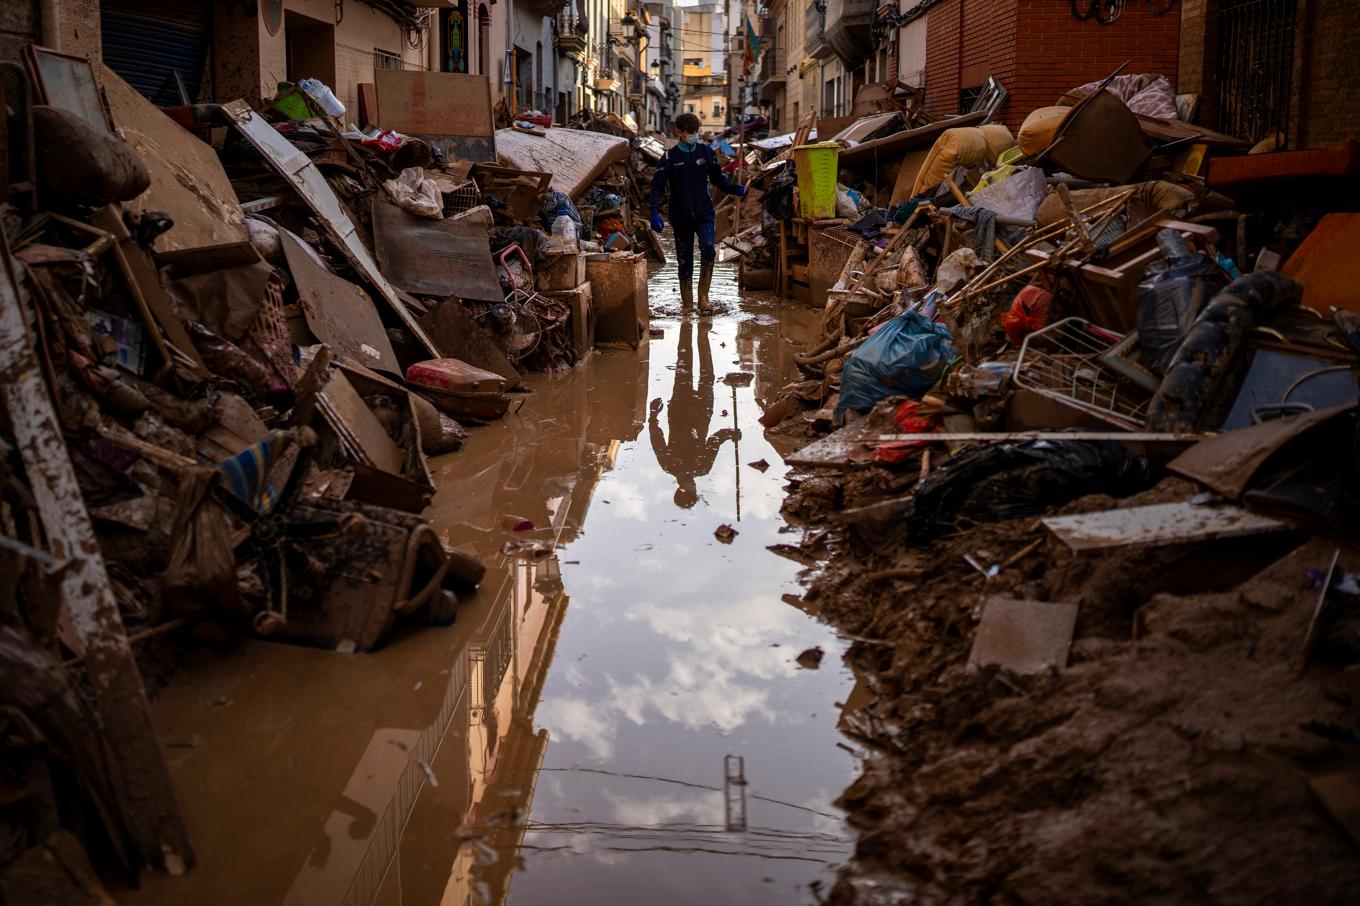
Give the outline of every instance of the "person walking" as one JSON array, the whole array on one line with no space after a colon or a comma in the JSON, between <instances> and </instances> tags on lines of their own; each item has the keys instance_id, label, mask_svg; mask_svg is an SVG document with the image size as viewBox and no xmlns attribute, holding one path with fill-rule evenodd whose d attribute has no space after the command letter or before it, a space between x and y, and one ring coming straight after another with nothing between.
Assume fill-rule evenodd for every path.
<instances>
[{"instance_id":1,"label":"person walking","mask_svg":"<svg viewBox=\"0 0 1360 906\"><path fill-rule=\"evenodd\" d=\"M675 120L679 143L665 153L656 168L650 194L651 226L659 234L665 226L660 211L663 198L669 188L669 211L676 248L682 305L687 311L693 304L693 244L697 235L700 251L699 310L703 315L712 311L709 293L715 257L715 216L709 184L715 185L725 193L741 197L746 194L746 188L731 181L722 171L715 151L707 144L699 141L700 120L693 113L683 113Z\"/></svg>"}]
</instances>

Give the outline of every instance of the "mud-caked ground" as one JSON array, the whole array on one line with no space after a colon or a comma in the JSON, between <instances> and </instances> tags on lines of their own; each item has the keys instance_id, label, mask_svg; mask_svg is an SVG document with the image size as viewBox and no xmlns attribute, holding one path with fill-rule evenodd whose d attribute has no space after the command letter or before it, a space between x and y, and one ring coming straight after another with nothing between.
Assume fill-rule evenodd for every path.
<instances>
[{"instance_id":1,"label":"mud-caked ground","mask_svg":"<svg viewBox=\"0 0 1360 906\"><path fill-rule=\"evenodd\" d=\"M968 526L920 548L904 541L899 509L886 502L909 493L920 467L915 457L899 467L795 472L784 508L786 518L809 527L804 545L819 564L807 571L806 606L856 641L846 656L871 694L871 704L847 713L844 727L871 751L864 773L840 798L860 836L855 854L828 895L831 904L982 902L1346 902L1360 884L1360 852L1310 789L1312 778L1356 768L1356 745L1326 738L1327 728L1355 726L1340 663L1303 658L1304 639L1335 544L1299 536L1225 540L1184 548L1075 555L1032 518ZM1023 677L995 667L971 670L967 662L984 602L990 595L1080 605L1067 668ZM1051 512L1074 513L1187 499L1199 489L1177 478L1124 500L1088 495ZM968 564L966 554L982 565L1009 563L990 579ZM1356 551L1343 549L1341 563L1355 570ZM774 433L799 432L795 417Z\"/></svg>"}]
</instances>

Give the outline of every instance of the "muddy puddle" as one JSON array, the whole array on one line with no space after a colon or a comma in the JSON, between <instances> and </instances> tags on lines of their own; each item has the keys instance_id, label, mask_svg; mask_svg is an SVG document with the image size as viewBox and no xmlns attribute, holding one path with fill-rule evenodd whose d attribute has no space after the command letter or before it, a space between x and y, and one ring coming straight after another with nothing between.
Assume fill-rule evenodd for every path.
<instances>
[{"instance_id":1,"label":"muddy puddle","mask_svg":"<svg viewBox=\"0 0 1360 906\"><path fill-rule=\"evenodd\" d=\"M763 403L786 382L793 350L779 336L807 336L815 316L804 308L736 297L731 271L719 268L714 295L727 309L714 319L680 319L669 268L653 276L654 326L665 332L640 351L606 350L568 374L530 378L534 393L502 423L476 430L463 451L431 462L440 490L430 513L446 544L475 551L491 568L478 596L461 604L456 626L406 633L373 655L345 655L252 642L181 673L157 700L156 714L197 851L198 867L186 878L149 877L126 903L463 904L808 903L852 845L834 801L857 767L835 726L854 681L840 665L840 645L829 630L780 598L797 591L798 565L765 549L793 539L778 514L785 468L756 421ZM794 658L815 645L828 653L819 670L800 669ZM713 536L722 523L738 531L728 545ZM531 531L511 532L510 522L533 523Z\"/></svg>"}]
</instances>

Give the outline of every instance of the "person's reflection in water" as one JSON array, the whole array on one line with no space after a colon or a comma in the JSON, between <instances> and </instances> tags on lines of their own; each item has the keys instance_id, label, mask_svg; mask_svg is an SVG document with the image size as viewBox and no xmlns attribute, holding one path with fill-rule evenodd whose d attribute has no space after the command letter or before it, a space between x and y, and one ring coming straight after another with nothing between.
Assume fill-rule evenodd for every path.
<instances>
[{"instance_id":1,"label":"person's reflection in water","mask_svg":"<svg viewBox=\"0 0 1360 906\"><path fill-rule=\"evenodd\" d=\"M725 427L709 437L708 432L714 409L714 372L707 319L701 320L697 340L699 359L699 372L696 386L693 373L692 322L687 319L681 322L673 388L667 416L668 425L667 436L663 437L659 419L663 404L660 398L653 399L650 408L649 428L653 449L659 465L676 480L678 486L673 499L678 507L691 508L697 501L696 477L709 474L723 443L730 439L740 439L740 430Z\"/></svg>"}]
</instances>

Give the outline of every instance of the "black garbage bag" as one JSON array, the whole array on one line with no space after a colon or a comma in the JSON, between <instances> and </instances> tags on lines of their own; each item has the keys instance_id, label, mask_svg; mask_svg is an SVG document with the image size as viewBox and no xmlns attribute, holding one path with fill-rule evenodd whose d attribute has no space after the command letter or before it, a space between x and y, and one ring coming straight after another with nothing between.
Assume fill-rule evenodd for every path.
<instances>
[{"instance_id":1,"label":"black garbage bag","mask_svg":"<svg viewBox=\"0 0 1360 906\"><path fill-rule=\"evenodd\" d=\"M866 239L871 241L878 238L889 221L888 213L883 209L873 208L848 229Z\"/></svg>"},{"instance_id":2,"label":"black garbage bag","mask_svg":"<svg viewBox=\"0 0 1360 906\"><path fill-rule=\"evenodd\" d=\"M787 220L795 217L794 192L797 181L792 168L787 168L775 176L768 187L761 195L759 200L765 211L777 220Z\"/></svg>"},{"instance_id":3,"label":"black garbage bag","mask_svg":"<svg viewBox=\"0 0 1360 906\"><path fill-rule=\"evenodd\" d=\"M992 522L1033 516L1088 494L1101 493L1123 498L1152 486L1152 476L1146 462L1115 441L1031 441L981 446L953 457L919 484L905 515L909 542L923 545L940 535L971 523Z\"/></svg>"}]
</instances>

